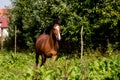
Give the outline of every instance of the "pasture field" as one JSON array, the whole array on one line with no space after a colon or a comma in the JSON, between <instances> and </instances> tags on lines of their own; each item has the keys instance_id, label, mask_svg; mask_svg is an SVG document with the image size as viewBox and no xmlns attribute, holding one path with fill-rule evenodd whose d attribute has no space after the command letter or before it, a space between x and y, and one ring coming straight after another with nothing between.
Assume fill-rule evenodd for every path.
<instances>
[{"instance_id":1,"label":"pasture field","mask_svg":"<svg viewBox=\"0 0 120 80\"><path fill-rule=\"evenodd\" d=\"M63 54L64 55L59 55L59 57L54 65L51 62L51 58L47 59L47 61L45 64L45 66L39 67L37 70L34 68L35 64L35 53L19 53L15 54L11 51L12 52L3 51L1 52L0 50L0 80L120 80L120 54L117 52L112 55L108 57L102 56L97 56L94 54L84 55L83 59L81 61L80 58L76 55L71 54L67 55Z\"/></svg>"}]
</instances>

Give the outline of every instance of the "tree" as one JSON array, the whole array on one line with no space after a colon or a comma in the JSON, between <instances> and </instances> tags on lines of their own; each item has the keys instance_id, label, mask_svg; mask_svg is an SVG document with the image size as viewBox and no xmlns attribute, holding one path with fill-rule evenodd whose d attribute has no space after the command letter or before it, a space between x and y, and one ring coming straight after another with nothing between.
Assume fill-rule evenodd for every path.
<instances>
[{"instance_id":1,"label":"tree","mask_svg":"<svg viewBox=\"0 0 120 80\"><path fill-rule=\"evenodd\" d=\"M82 25L84 28L83 32L84 38L84 45L86 48L92 45L94 45L91 47L98 47L99 44L101 44L101 41L95 39L98 39L96 38L105 39L105 45L107 39L116 38L118 37L120 32L118 31L120 30L118 26L120 19L120 14L119 16L120 8L120 0L30 0L26 1L20 0L12 0L13 6L14 6L10 13L11 17L11 32L15 25L16 25L18 30L17 31L17 42L18 46L23 47L29 48L30 49L34 49L34 44L37 36L42 32L43 28L51 24L55 21L61 21L62 27L62 32L63 42L68 43L67 47L70 51L70 52L74 50L79 50L80 48L80 32ZM68 47L68 46L69 45L71 47ZM66 45L62 44L64 45L63 47Z\"/></svg>"}]
</instances>

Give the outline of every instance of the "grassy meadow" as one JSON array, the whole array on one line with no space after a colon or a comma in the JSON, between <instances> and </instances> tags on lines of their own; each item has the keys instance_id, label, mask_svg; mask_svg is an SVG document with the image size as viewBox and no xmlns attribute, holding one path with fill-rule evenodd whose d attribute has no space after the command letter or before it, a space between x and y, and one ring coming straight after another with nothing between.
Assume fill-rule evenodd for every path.
<instances>
[{"instance_id":1,"label":"grassy meadow","mask_svg":"<svg viewBox=\"0 0 120 80\"><path fill-rule=\"evenodd\" d=\"M6 51L0 51L0 80L120 80L120 56L119 51L117 51L112 54L108 57L109 56L102 56L94 52L92 55L92 53L90 54L84 55L82 60L75 54L60 54L55 64L52 64L51 59L52 58L48 58L45 64L45 66L40 67L37 69L35 69L35 53L25 53L25 52L13 54L15 53L11 51L10 52Z\"/></svg>"}]
</instances>

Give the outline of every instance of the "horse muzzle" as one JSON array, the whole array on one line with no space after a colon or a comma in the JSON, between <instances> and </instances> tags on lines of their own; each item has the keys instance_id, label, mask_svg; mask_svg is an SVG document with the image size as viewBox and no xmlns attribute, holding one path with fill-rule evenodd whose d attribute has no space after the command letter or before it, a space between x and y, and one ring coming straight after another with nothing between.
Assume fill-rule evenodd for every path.
<instances>
[{"instance_id":1,"label":"horse muzzle","mask_svg":"<svg viewBox=\"0 0 120 80\"><path fill-rule=\"evenodd\" d=\"M59 33L57 36L56 34L56 39L60 41L61 39L61 35Z\"/></svg>"}]
</instances>

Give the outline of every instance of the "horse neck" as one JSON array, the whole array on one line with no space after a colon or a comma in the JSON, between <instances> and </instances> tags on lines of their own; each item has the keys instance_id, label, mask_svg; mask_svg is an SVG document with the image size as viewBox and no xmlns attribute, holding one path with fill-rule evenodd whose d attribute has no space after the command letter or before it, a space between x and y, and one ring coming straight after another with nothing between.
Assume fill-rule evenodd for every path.
<instances>
[{"instance_id":1,"label":"horse neck","mask_svg":"<svg viewBox=\"0 0 120 80\"><path fill-rule=\"evenodd\" d=\"M49 40L50 42L51 48L55 48L54 47L57 41L54 35L53 34L52 29L50 32L50 36Z\"/></svg>"}]
</instances>

